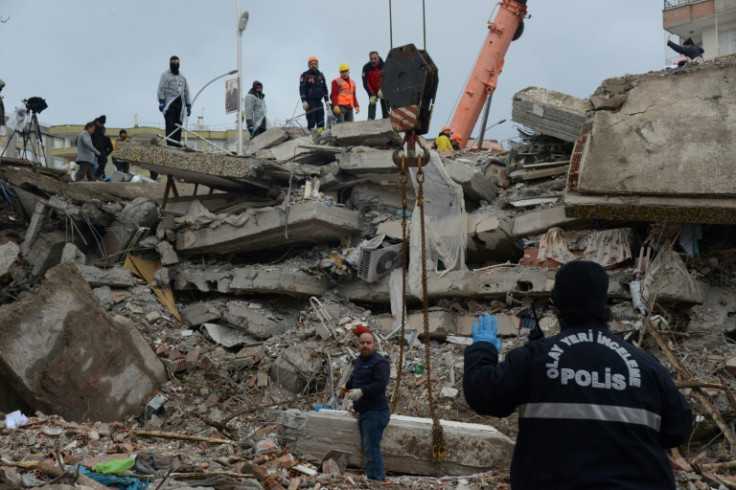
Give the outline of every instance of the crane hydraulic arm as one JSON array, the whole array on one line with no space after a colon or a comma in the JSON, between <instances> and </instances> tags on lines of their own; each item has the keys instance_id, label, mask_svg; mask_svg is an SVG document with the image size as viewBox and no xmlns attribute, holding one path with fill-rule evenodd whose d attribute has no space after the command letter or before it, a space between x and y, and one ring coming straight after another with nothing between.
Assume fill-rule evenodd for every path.
<instances>
[{"instance_id":1,"label":"crane hydraulic arm","mask_svg":"<svg viewBox=\"0 0 736 490\"><path fill-rule=\"evenodd\" d=\"M527 13L526 0L503 0L498 4L499 9L493 22L489 22L488 27L489 31L477 60L450 123L453 133L462 135L461 147L464 147L468 140L486 101L495 91L498 79L504 64L504 58L511 42L519 38L523 29L523 19Z\"/></svg>"}]
</instances>

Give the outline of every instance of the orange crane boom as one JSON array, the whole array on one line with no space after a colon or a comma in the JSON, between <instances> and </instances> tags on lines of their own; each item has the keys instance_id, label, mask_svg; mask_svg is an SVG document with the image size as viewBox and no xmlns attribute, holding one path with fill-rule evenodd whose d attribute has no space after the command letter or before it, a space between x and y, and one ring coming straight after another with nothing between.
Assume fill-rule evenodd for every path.
<instances>
[{"instance_id":1,"label":"orange crane boom","mask_svg":"<svg viewBox=\"0 0 736 490\"><path fill-rule=\"evenodd\" d=\"M494 21L487 24L489 30L483 46L450 123L450 127L453 133L462 135L461 148L466 145L486 101L495 91L499 75L503 67L505 55L512 41L520 37L522 28L522 21L527 12L526 5L526 0L503 0L498 4L499 10Z\"/></svg>"}]
</instances>

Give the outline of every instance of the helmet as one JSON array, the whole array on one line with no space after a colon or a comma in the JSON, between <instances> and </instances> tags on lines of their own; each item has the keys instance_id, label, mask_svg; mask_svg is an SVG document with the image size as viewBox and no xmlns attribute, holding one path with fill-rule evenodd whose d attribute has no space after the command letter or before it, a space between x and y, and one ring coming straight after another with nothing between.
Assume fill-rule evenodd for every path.
<instances>
[{"instance_id":1,"label":"helmet","mask_svg":"<svg viewBox=\"0 0 736 490\"><path fill-rule=\"evenodd\" d=\"M340 72L347 71L350 69L348 64L344 63L342 63L341 65L340 63L339 70Z\"/></svg>"},{"instance_id":2,"label":"helmet","mask_svg":"<svg viewBox=\"0 0 736 490\"><path fill-rule=\"evenodd\" d=\"M441 129L440 133L449 132L447 133L451 132L451 128L449 126L445 126Z\"/></svg>"},{"instance_id":3,"label":"helmet","mask_svg":"<svg viewBox=\"0 0 736 490\"><path fill-rule=\"evenodd\" d=\"M460 133L456 133L451 136L451 139L459 143L461 143L462 139L462 135L458 134Z\"/></svg>"},{"instance_id":4,"label":"helmet","mask_svg":"<svg viewBox=\"0 0 736 490\"><path fill-rule=\"evenodd\" d=\"M312 56L308 58L308 62L315 61L319 62L318 61L318 60L316 56Z\"/></svg>"}]
</instances>

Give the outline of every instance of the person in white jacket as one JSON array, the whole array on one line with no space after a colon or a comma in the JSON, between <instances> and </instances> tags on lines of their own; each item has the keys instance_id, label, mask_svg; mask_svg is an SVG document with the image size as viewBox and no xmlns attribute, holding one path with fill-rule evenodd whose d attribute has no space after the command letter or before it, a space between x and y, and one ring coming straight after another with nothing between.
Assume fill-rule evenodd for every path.
<instances>
[{"instance_id":1,"label":"person in white jacket","mask_svg":"<svg viewBox=\"0 0 736 490\"><path fill-rule=\"evenodd\" d=\"M251 139L266 131L266 109L265 96L262 83L257 80L253 82L252 87L245 97L244 106L245 117L248 130L251 136Z\"/></svg>"}]
</instances>

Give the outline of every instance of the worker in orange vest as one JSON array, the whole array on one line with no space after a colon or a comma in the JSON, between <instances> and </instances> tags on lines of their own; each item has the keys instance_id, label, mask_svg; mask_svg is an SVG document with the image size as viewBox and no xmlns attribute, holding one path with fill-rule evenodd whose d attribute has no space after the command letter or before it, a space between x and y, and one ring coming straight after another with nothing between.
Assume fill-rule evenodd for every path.
<instances>
[{"instance_id":1,"label":"worker in orange vest","mask_svg":"<svg viewBox=\"0 0 736 490\"><path fill-rule=\"evenodd\" d=\"M339 66L340 76L332 81L331 93L330 95L333 113L337 118L337 123L348 122L352 122L354 119L353 109L356 115L360 112L360 109L356 94L356 85L353 79L349 75L350 68L345 62Z\"/></svg>"}]
</instances>

